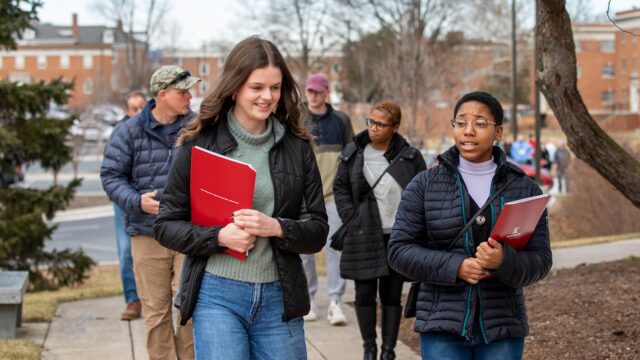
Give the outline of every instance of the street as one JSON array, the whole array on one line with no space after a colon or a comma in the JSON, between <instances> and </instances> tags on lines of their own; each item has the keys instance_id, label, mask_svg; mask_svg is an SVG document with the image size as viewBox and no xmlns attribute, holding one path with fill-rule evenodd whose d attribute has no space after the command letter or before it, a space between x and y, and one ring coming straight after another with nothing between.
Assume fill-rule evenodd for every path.
<instances>
[{"instance_id":1,"label":"street","mask_svg":"<svg viewBox=\"0 0 640 360\"><path fill-rule=\"evenodd\" d=\"M75 250L81 247L93 260L100 263L107 262L117 262L117 258L113 216L107 216L91 219L66 221L58 223L59 227L54 232L51 240L45 242L45 249L48 251L55 249L61 250L67 248Z\"/></svg>"}]
</instances>

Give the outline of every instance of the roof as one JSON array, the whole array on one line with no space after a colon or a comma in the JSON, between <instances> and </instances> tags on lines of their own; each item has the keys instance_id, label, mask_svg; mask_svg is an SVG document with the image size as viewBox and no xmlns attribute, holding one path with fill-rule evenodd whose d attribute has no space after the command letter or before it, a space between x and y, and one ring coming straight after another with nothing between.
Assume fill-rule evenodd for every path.
<instances>
[{"instance_id":1,"label":"roof","mask_svg":"<svg viewBox=\"0 0 640 360\"><path fill-rule=\"evenodd\" d=\"M100 25L82 26L78 26L78 39L73 38L72 26L66 26L54 25L49 23L31 22L34 30L29 37L26 31L21 42L21 43L30 45L42 43L62 43L67 44L71 42L75 44L82 45L123 44L126 42L127 34L121 29ZM113 34L113 40L108 42L105 38L105 33L109 33Z\"/></svg>"}]
</instances>

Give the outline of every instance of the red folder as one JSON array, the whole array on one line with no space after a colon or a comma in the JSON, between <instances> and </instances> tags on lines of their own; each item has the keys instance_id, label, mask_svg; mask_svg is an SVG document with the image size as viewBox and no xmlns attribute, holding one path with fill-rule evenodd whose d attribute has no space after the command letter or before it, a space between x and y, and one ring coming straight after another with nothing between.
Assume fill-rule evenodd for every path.
<instances>
[{"instance_id":1,"label":"red folder","mask_svg":"<svg viewBox=\"0 0 640 360\"><path fill-rule=\"evenodd\" d=\"M252 208L252 203L255 184L256 172L249 164L209 151L196 145L192 150L190 187L191 223L202 226L224 226L232 222L232 213L237 210ZM227 248L224 252L240 260L246 259L247 254L238 252Z\"/></svg>"},{"instance_id":2,"label":"red folder","mask_svg":"<svg viewBox=\"0 0 640 360\"><path fill-rule=\"evenodd\" d=\"M535 196L509 202L505 204L491 233L490 237L498 241L508 244L517 250L521 250L525 248L550 198L548 194Z\"/></svg>"}]
</instances>

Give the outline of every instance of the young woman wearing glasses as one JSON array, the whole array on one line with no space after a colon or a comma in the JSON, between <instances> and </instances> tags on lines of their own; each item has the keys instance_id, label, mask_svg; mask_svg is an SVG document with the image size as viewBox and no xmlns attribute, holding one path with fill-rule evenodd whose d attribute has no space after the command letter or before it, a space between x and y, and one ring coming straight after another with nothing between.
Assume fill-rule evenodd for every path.
<instances>
[{"instance_id":1,"label":"young woman wearing glasses","mask_svg":"<svg viewBox=\"0 0 640 360\"><path fill-rule=\"evenodd\" d=\"M345 237L340 266L342 278L355 280L357 319L364 345L364 359L376 359L377 350L376 339L376 299L379 292L382 308L382 350L381 359L395 359L394 351L401 314L400 299L404 278L388 267L386 251L390 233L403 189L415 175L426 168L425 161L418 150L410 146L398 132L401 120L401 109L395 104L384 100L376 105L366 121L368 129L356 135L353 142L346 147L341 156L341 160L334 184L334 191L337 208L342 221L347 223L348 229ZM381 176L381 180L375 185L372 195L368 192Z\"/></svg>"},{"instance_id":2,"label":"young woman wearing glasses","mask_svg":"<svg viewBox=\"0 0 640 360\"><path fill-rule=\"evenodd\" d=\"M457 102L451 123L455 146L439 156L439 165L419 175L407 186L399 207L389 246L389 263L396 271L419 283L415 329L420 335L422 359L521 359L528 328L522 288L544 278L550 270L552 263L546 210L525 249L519 252L488 237L505 202L541 194L541 189L516 166L508 162L502 150L492 144L502 136L503 109L501 105L490 93L472 92L464 96ZM490 197L513 179L480 216L470 219ZM461 236L457 236L469 220L474 224ZM492 277L483 280L488 270L492 273Z\"/></svg>"}]
</instances>

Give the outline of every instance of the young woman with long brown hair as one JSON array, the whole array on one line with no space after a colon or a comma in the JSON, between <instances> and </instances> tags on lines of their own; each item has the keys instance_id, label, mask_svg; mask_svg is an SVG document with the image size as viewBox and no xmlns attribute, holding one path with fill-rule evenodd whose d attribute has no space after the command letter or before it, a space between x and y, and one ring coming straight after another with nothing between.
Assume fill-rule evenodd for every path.
<instances>
[{"instance_id":1,"label":"young woman with long brown hair","mask_svg":"<svg viewBox=\"0 0 640 360\"><path fill-rule=\"evenodd\" d=\"M300 124L300 93L280 52L271 42L252 36L237 44L227 57L220 79L202 103L198 118L189 125L179 140L179 147L161 204L155 227L157 238L164 246L186 254L177 304L180 308L183 323L193 316L195 352L198 359L307 359L302 316L308 313L310 307L306 281L299 255L319 252L324 245L328 230L320 178L308 133ZM225 226L202 227L190 223L190 197L189 190L191 149L194 145L251 164L257 171L252 209L234 211L233 222ZM224 253L225 248L250 253L245 261L240 261ZM215 170L211 168L211 176L224 176Z\"/></svg>"}]
</instances>

